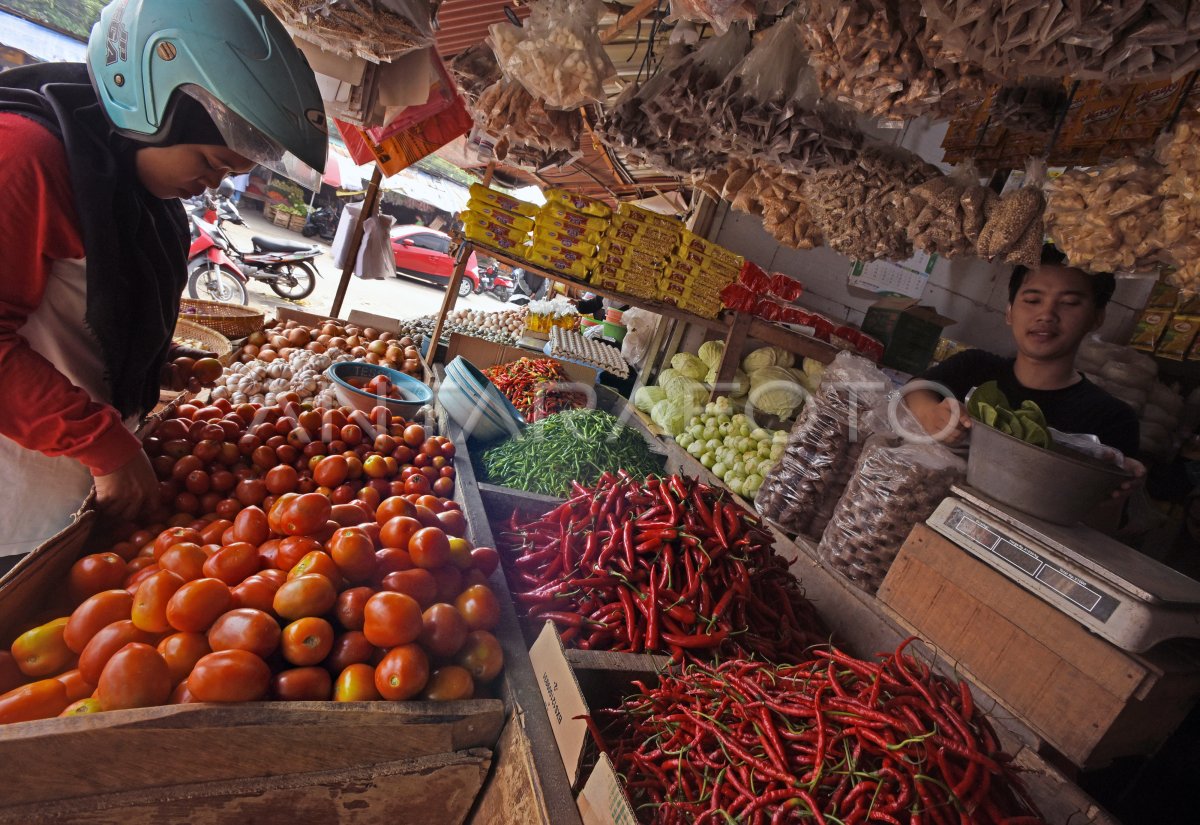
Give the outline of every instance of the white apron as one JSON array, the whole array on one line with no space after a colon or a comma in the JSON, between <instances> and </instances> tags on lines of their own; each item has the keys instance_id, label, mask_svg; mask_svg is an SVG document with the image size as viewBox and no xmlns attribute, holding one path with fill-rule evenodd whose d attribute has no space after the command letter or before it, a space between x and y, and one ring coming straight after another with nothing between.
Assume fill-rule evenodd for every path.
<instances>
[{"instance_id":1,"label":"white apron","mask_svg":"<svg viewBox=\"0 0 1200 825\"><path fill-rule=\"evenodd\" d=\"M26 449L7 437L0 436L0 508L0 557L29 552L68 526L90 491L93 481L90 470L75 459L66 456L52 457ZM98 342L83 322L86 310L86 281L83 259L56 261L51 270L42 302L18 332L34 350L43 356L74 384L87 392L98 402L109 403L111 395L104 377L104 366Z\"/></svg>"}]
</instances>

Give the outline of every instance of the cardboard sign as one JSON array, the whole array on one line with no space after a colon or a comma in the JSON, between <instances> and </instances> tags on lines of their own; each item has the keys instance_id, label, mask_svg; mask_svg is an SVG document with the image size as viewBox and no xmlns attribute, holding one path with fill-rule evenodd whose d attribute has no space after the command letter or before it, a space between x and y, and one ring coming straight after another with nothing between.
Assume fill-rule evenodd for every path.
<instances>
[{"instance_id":1,"label":"cardboard sign","mask_svg":"<svg viewBox=\"0 0 1200 825\"><path fill-rule=\"evenodd\" d=\"M577 803L584 825L636 825L637 820L612 763L607 754L601 754L600 760L589 777L577 799Z\"/></svg>"},{"instance_id":2,"label":"cardboard sign","mask_svg":"<svg viewBox=\"0 0 1200 825\"><path fill-rule=\"evenodd\" d=\"M587 726L582 717L591 714L579 684L569 664L554 624L548 621L530 649L530 658L551 725L572 788L579 779L580 765L588 733Z\"/></svg>"}]
</instances>

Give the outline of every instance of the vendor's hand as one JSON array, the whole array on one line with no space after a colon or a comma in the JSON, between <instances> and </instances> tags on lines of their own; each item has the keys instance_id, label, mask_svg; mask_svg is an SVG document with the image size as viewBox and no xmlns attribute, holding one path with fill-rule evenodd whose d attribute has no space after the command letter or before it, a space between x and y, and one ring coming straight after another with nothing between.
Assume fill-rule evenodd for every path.
<instances>
[{"instance_id":1,"label":"vendor's hand","mask_svg":"<svg viewBox=\"0 0 1200 825\"><path fill-rule=\"evenodd\" d=\"M909 408L927 434L938 441L951 446L959 445L967 438L972 421L964 405L955 398L949 397L932 404L909 404Z\"/></svg>"},{"instance_id":2,"label":"vendor's hand","mask_svg":"<svg viewBox=\"0 0 1200 825\"><path fill-rule=\"evenodd\" d=\"M160 496L159 483L149 458L140 448L123 466L110 474L93 477L97 495L96 505L104 514L117 519L135 521L142 515L157 508Z\"/></svg>"},{"instance_id":3,"label":"vendor's hand","mask_svg":"<svg viewBox=\"0 0 1200 825\"><path fill-rule=\"evenodd\" d=\"M1128 497L1134 489L1143 484L1147 472L1144 464L1137 460L1125 456L1123 467L1132 473L1132 478L1122 483L1112 494L1112 499L1122 500Z\"/></svg>"}]
</instances>

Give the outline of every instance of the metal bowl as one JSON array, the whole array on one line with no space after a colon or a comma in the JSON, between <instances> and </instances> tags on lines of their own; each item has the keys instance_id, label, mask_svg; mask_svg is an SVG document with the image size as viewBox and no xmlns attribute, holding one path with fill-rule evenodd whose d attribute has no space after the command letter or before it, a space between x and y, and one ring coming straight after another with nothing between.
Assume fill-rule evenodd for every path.
<instances>
[{"instance_id":1,"label":"metal bowl","mask_svg":"<svg viewBox=\"0 0 1200 825\"><path fill-rule=\"evenodd\" d=\"M1132 477L1129 472L1059 445L1048 449L1035 446L977 421L972 425L967 474L967 484L998 502L1052 523L1072 526L1088 516L1124 482Z\"/></svg>"},{"instance_id":2,"label":"metal bowl","mask_svg":"<svg viewBox=\"0 0 1200 825\"><path fill-rule=\"evenodd\" d=\"M335 393L340 403L364 412L369 412L377 405L385 406L392 414L410 418L415 415L422 406L431 403L433 396L432 390L422 382L402 372L380 365L375 365L359 361L346 361L332 364L326 371L326 375L333 381ZM397 399L375 395L350 384L348 379L355 378L371 379L378 375L385 375L404 398Z\"/></svg>"}]
</instances>

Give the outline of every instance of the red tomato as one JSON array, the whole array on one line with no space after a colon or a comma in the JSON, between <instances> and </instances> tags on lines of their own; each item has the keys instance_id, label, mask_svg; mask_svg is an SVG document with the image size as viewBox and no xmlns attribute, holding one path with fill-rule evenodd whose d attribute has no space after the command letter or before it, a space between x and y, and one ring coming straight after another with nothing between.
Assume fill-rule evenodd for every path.
<instances>
[{"instance_id":1,"label":"red tomato","mask_svg":"<svg viewBox=\"0 0 1200 825\"><path fill-rule=\"evenodd\" d=\"M207 631L214 621L232 607L233 597L229 586L217 578L200 578L185 584L176 591L167 604L166 617L171 626L177 631L195 633L201 633Z\"/></svg>"},{"instance_id":2,"label":"red tomato","mask_svg":"<svg viewBox=\"0 0 1200 825\"><path fill-rule=\"evenodd\" d=\"M305 574L287 581L277 590L273 602L273 609L276 614L287 619L297 619L309 616L319 616L329 611L336 603L337 591L333 583L327 577L317 574Z\"/></svg>"},{"instance_id":3,"label":"red tomato","mask_svg":"<svg viewBox=\"0 0 1200 825\"><path fill-rule=\"evenodd\" d=\"M485 683L495 678L503 668L503 651L497 639L489 631L475 630L468 634L467 639L456 658L456 663L468 670L476 681Z\"/></svg>"},{"instance_id":4,"label":"red tomato","mask_svg":"<svg viewBox=\"0 0 1200 825\"><path fill-rule=\"evenodd\" d=\"M323 665L333 673L340 673L348 666L352 664L369 662L380 651L368 642L362 631L348 631L335 638L331 651Z\"/></svg>"},{"instance_id":5,"label":"red tomato","mask_svg":"<svg viewBox=\"0 0 1200 825\"><path fill-rule=\"evenodd\" d=\"M115 553L107 552L87 555L75 562L68 574L68 593L73 602L79 602L98 592L120 587L126 575L125 560Z\"/></svg>"},{"instance_id":6,"label":"red tomato","mask_svg":"<svg viewBox=\"0 0 1200 825\"><path fill-rule=\"evenodd\" d=\"M212 544L220 544L220 538L224 531L232 527L233 521L223 518L216 518L203 528L200 531L203 541L201 546Z\"/></svg>"},{"instance_id":7,"label":"red tomato","mask_svg":"<svg viewBox=\"0 0 1200 825\"><path fill-rule=\"evenodd\" d=\"M84 680L78 668L60 674L54 677L64 685L67 691L68 699L73 702L92 696L97 686Z\"/></svg>"},{"instance_id":8,"label":"red tomato","mask_svg":"<svg viewBox=\"0 0 1200 825\"><path fill-rule=\"evenodd\" d=\"M290 536L279 540L278 553L275 560L275 568L285 571L291 571L304 557L313 552L322 552L324 549L321 543L308 536Z\"/></svg>"},{"instance_id":9,"label":"red tomato","mask_svg":"<svg viewBox=\"0 0 1200 825\"><path fill-rule=\"evenodd\" d=\"M200 702L242 702L259 700L267 694L271 679L270 667L261 658L243 649L228 649L213 652L201 658L196 664L186 683L188 691Z\"/></svg>"},{"instance_id":10,"label":"red tomato","mask_svg":"<svg viewBox=\"0 0 1200 825\"><path fill-rule=\"evenodd\" d=\"M455 485L453 478L443 476L434 481L431 486L433 494L446 499L450 498L454 493Z\"/></svg>"},{"instance_id":11,"label":"red tomato","mask_svg":"<svg viewBox=\"0 0 1200 825\"><path fill-rule=\"evenodd\" d=\"M64 630L63 639L69 649L77 653L81 653L93 636L101 629L111 623L130 618L134 596L124 589L111 589L94 594L83 602L73 611Z\"/></svg>"},{"instance_id":12,"label":"red tomato","mask_svg":"<svg viewBox=\"0 0 1200 825\"><path fill-rule=\"evenodd\" d=\"M339 672L333 691L333 700L340 702L350 702L377 701L383 698L375 685L375 668L365 663L352 663Z\"/></svg>"},{"instance_id":13,"label":"red tomato","mask_svg":"<svg viewBox=\"0 0 1200 825\"><path fill-rule=\"evenodd\" d=\"M383 698L394 701L408 699L420 693L427 683L429 675L429 660L424 650L416 644L406 644L392 648L377 665L375 672L375 686Z\"/></svg>"},{"instance_id":14,"label":"red tomato","mask_svg":"<svg viewBox=\"0 0 1200 825\"><path fill-rule=\"evenodd\" d=\"M361 582L369 580L375 573L377 565L375 545L365 530L355 527L346 527L336 531L326 546L341 577L352 582Z\"/></svg>"},{"instance_id":15,"label":"red tomato","mask_svg":"<svg viewBox=\"0 0 1200 825\"><path fill-rule=\"evenodd\" d=\"M376 562L376 577L380 580L389 573L401 570L410 570L415 567L407 551L396 547L386 547L375 552Z\"/></svg>"},{"instance_id":16,"label":"red tomato","mask_svg":"<svg viewBox=\"0 0 1200 825\"><path fill-rule=\"evenodd\" d=\"M385 648L408 644L416 640L422 631L422 621L421 608L416 600L405 594L388 591L382 591L372 596L365 604L363 632L369 642L376 646Z\"/></svg>"},{"instance_id":17,"label":"red tomato","mask_svg":"<svg viewBox=\"0 0 1200 825\"><path fill-rule=\"evenodd\" d=\"M452 657L462 646L470 629L458 609L448 603L437 603L426 609L422 615L422 630L419 640L422 646L432 654L439 657Z\"/></svg>"},{"instance_id":18,"label":"red tomato","mask_svg":"<svg viewBox=\"0 0 1200 825\"><path fill-rule=\"evenodd\" d=\"M333 682L330 673L323 667L299 667L282 671L276 674L271 681L270 692L273 698L284 701L330 701L333 691Z\"/></svg>"},{"instance_id":19,"label":"red tomato","mask_svg":"<svg viewBox=\"0 0 1200 825\"><path fill-rule=\"evenodd\" d=\"M381 585L384 590L405 594L414 599L423 609L438 601L438 583L431 571L419 569L396 571L388 574L383 578Z\"/></svg>"},{"instance_id":20,"label":"red tomato","mask_svg":"<svg viewBox=\"0 0 1200 825\"><path fill-rule=\"evenodd\" d=\"M335 607L335 615L342 628L346 630L362 630L364 622L364 609L367 601L377 592L368 586L350 588L339 594Z\"/></svg>"},{"instance_id":21,"label":"red tomato","mask_svg":"<svg viewBox=\"0 0 1200 825\"><path fill-rule=\"evenodd\" d=\"M203 576L218 579L230 586L237 585L259 570L259 559L258 548L247 542L236 542L222 548L205 560L202 569Z\"/></svg>"},{"instance_id":22,"label":"red tomato","mask_svg":"<svg viewBox=\"0 0 1200 825\"><path fill-rule=\"evenodd\" d=\"M121 620L108 625L97 632L87 644L79 657L78 668L83 679L92 684L97 684L104 666L115 652L127 644L134 642L149 644L155 644L159 638L155 635L140 629L130 620Z\"/></svg>"},{"instance_id":23,"label":"red tomato","mask_svg":"<svg viewBox=\"0 0 1200 825\"><path fill-rule=\"evenodd\" d=\"M185 581L190 581L200 578L203 574L203 567L208 558L208 554L198 545L191 543L184 543L174 545L161 555L158 561L159 567L177 574Z\"/></svg>"},{"instance_id":24,"label":"red tomato","mask_svg":"<svg viewBox=\"0 0 1200 825\"><path fill-rule=\"evenodd\" d=\"M280 646L284 659L293 665L300 667L315 665L325 659L333 648L334 632L329 622L320 617L305 617L289 623L282 631Z\"/></svg>"},{"instance_id":25,"label":"red tomato","mask_svg":"<svg viewBox=\"0 0 1200 825\"><path fill-rule=\"evenodd\" d=\"M498 625L500 617L500 604L493 591L484 585L474 585L464 590L456 599L455 605L469 626L471 630L492 630Z\"/></svg>"},{"instance_id":26,"label":"red tomato","mask_svg":"<svg viewBox=\"0 0 1200 825\"><path fill-rule=\"evenodd\" d=\"M253 608L268 613L273 610L273 600L280 583L266 577L261 574L254 574L231 589L232 600L231 604L233 608Z\"/></svg>"},{"instance_id":27,"label":"red tomato","mask_svg":"<svg viewBox=\"0 0 1200 825\"><path fill-rule=\"evenodd\" d=\"M18 636L11 646L11 652L19 668L26 676L35 677L51 676L62 672L68 668L75 657L75 653L64 640L65 629L69 622L69 617L60 617L33 628Z\"/></svg>"},{"instance_id":28,"label":"red tomato","mask_svg":"<svg viewBox=\"0 0 1200 825\"><path fill-rule=\"evenodd\" d=\"M173 686L185 681L198 660L212 651L204 633L175 633L165 638L158 644L157 649L167 663Z\"/></svg>"},{"instance_id":29,"label":"red tomato","mask_svg":"<svg viewBox=\"0 0 1200 825\"><path fill-rule=\"evenodd\" d=\"M239 608L229 611L219 617L208 630L207 638L210 648L214 651L234 649L247 651L263 658L269 656L278 646L281 634L280 626L272 616L260 610L248 608Z\"/></svg>"},{"instance_id":30,"label":"red tomato","mask_svg":"<svg viewBox=\"0 0 1200 825\"><path fill-rule=\"evenodd\" d=\"M429 570L433 576L437 585L437 601L452 603L464 589L462 572L458 568L448 565Z\"/></svg>"},{"instance_id":31,"label":"red tomato","mask_svg":"<svg viewBox=\"0 0 1200 825\"><path fill-rule=\"evenodd\" d=\"M415 534L422 529L421 523L414 518L407 516L396 516L381 525L379 539L384 547L394 547L411 552L410 541Z\"/></svg>"},{"instance_id":32,"label":"red tomato","mask_svg":"<svg viewBox=\"0 0 1200 825\"><path fill-rule=\"evenodd\" d=\"M466 669L456 665L447 665L433 671L421 695L422 699L433 701L451 701L472 699L474 695L474 681L471 675Z\"/></svg>"},{"instance_id":33,"label":"red tomato","mask_svg":"<svg viewBox=\"0 0 1200 825\"><path fill-rule=\"evenodd\" d=\"M199 545L206 543L202 534L193 528L173 527L165 530L158 534L153 545L153 556L156 560L168 549L175 544L184 543L193 543Z\"/></svg>"},{"instance_id":34,"label":"red tomato","mask_svg":"<svg viewBox=\"0 0 1200 825\"><path fill-rule=\"evenodd\" d=\"M402 438L405 444L411 448L416 449L421 447L424 443L426 439L426 433L423 426L416 424L411 424L404 429Z\"/></svg>"},{"instance_id":35,"label":"red tomato","mask_svg":"<svg viewBox=\"0 0 1200 825\"><path fill-rule=\"evenodd\" d=\"M98 699L91 696L87 696L74 701L58 715L61 717L67 717L85 715L97 713L103 710Z\"/></svg>"},{"instance_id":36,"label":"red tomato","mask_svg":"<svg viewBox=\"0 0 1200 825\"><path fill-rule=\"evenodd\" d=\"M431 485L428 479L423 475L414 474L405 480L405 494L425 495L430 493L431 489Z\"/></svg>"},{"instance_id":37,"label":"red tomato","mask_svg":"<svg viewBox=\"0 0 1200 825\"><path fill-rule=\"evenodd\" d=\"M438 518L436 513L428 508L418 505L416 507L416 517L423 527L430 527L441 528L441 523Z\"/></svg>"},{"instance_id":38,"label":"red tomato","mask_svg":"<svg viewBox=\"0 0 1200 825\"><path fill-rule=\"evenodd\" d=\"M331 518L343 527L353 526L373 521L373 516L368 511L366 506L360 501L356 501L352 498L348 503L336 504L331 508Z\"/></svg>"},{"instance_id":39,"label":"red tomato","mask_svg":"<svg viewBox=\"0 0 1200 825\"><path fill-rule=\"evenodd\" d=\"M269 470L264 478L264 484L266 489L270 494L277 495L295 491L297 485L299 481L299 475L295 468L287 464L282 464Z\"/></svg>"},{"instance_id":40,"label":"red tomato","mask_svg":"<svg viewBox=\"0 0 1200 825\"><path fill-rule=\"evenodd\" d=\"M330 455L321 459L313 469L313 478L317 484L331 489L337 487L347 480L349 473L349 465L347 459L341 455Z\"/></svg>"},{"instance_id":41,"label":"red tomato","mask_svg":"<svg viewBox=\"0 0 1200 825\"><path fill-rule=\"evenodd\" d=\"M51 718L57 716L71 703L63 683L55 679L45 679L15 688L0 696L0 724Z\"/></svg>"},{"instance_id":42,"label":"red tomato","mask_svg":"<svg viewBox=\"0 0 1200 825\"><path fill-rule=\"evenodd\" d=\"M104 710L127 709L165 704L170 696L173 685L167 663L161 654L151 645L142 643L129 643L112 655L102 670L96 689L96 697Z\"/></svg>"},{"instance_id":43,"label":"red tomato","mask_svg":"<svg viewBox=\"0 0 1200 825\"><path fill-rule=\"evenodd\" d=\"M449 542L446 532L436 527L425 527L415 532L409 540L407 548L416 566L425 569L431 569L443 566L449 563L451 556Z\"/></svg>"},{"instance_id":44,"label":"red tomato","mask_svg":"<svg viewBox=\"0 0 1200 825\"><path fill-rule=\"evenodd\" d=\"M500 557L498 552L492 547L476 547L471 552L471 556L473 564L485 577L489 577L498 569L500 562Z\"/></svg>"},{"instance_id":45,"label":"red tomato","mask_svg":"<svg viewBox=\"0 0 1200 825\"><path fill-rule=\"evenodd\" d=\"M336 585L340 583L342 578L340 571L329 554L322 550L315 550L306 554L287 574L287 579L293 579L305 574L315 574L324 576Z\"/></svg>"},{"instance_id":46,"label":"red tomato","mask_svg":"<svg viewBox=\"0 0 1200 825\"><path fill-rule=\"evenodd\" d=\"M270 539L270 528L266 515L261 508L254 506L247 506L235 516L233 527L233 541L244 542L257 546Z\"/></svg>"},{"instance_id":47,"label":"red tomato","mask_svg":"<svg viewBox=\"0 0 1200 825\"><path fill-rule=\"evenodd\" d=\"M183 578L172 571L160 569L143 580L139 585L135 595L131 613L132 622L139 628L150 633L165 633L172 629L166 615L167 604L175 593L185 582Z\"/></svg>"},{"instance_id":48,"label":"red tomato","mask_svg":"<svg viewBox=\"0 0 1200 825\"><path fill-rule=\"evenodd\" d=\"M286 535L307 535L317 533L325 524L331 513L331 501L319 493L306 493L298 496L286 504L279 517L280 532Z\"/></svg>"}]
</instances>

